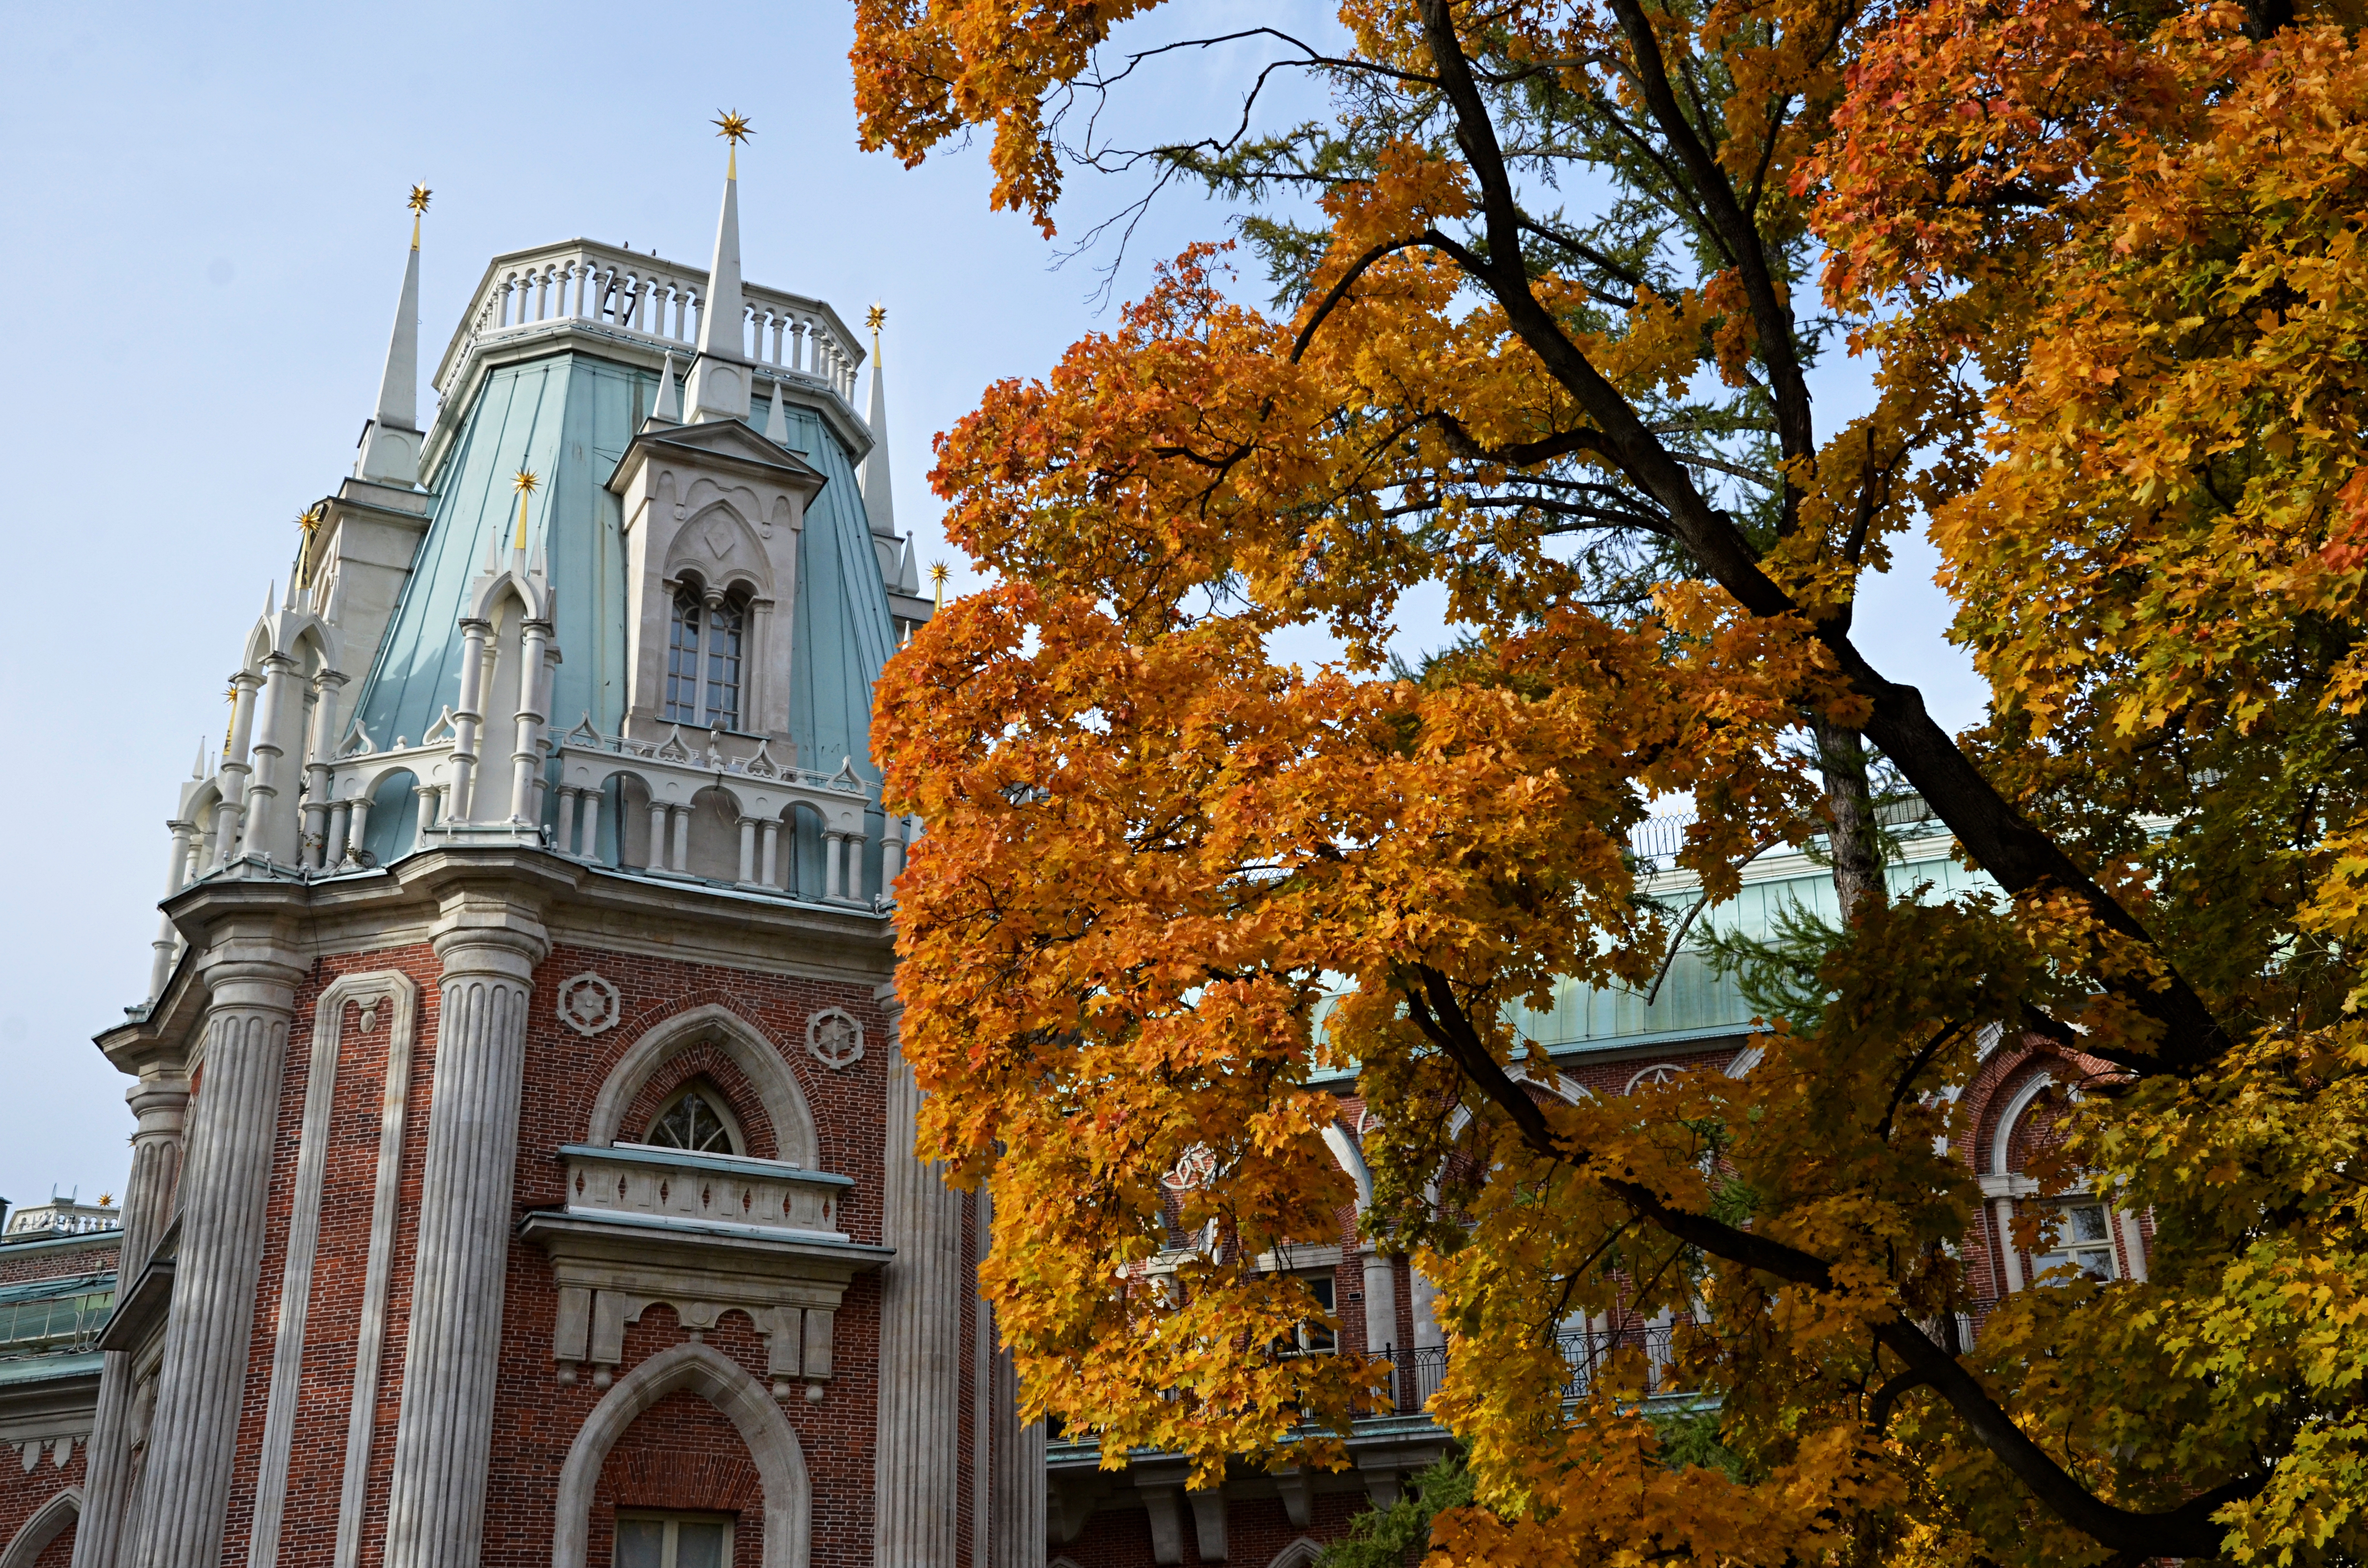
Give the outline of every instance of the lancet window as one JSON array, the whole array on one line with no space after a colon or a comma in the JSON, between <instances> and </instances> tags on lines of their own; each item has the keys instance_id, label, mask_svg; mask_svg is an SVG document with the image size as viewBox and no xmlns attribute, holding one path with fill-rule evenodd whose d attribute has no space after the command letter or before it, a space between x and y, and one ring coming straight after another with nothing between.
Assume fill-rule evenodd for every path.
<instances>
[{"instance_id":1,"label":"lancet window","mask_svg":"<svg viewBox=\"0 0 2368 1568\"><path fill-rule=\"evenodd\" d=\"M742 676L743 645L746 614L744 607L735 599L727 597L712 608L705 636L707 661L704 723L725 729L738 729Z\"/></svg>"},{"instance_id":2,"label":"lancet window","mask_svg":"<svg viewBox=\"0 0 2368 1568\"><path fill-rule=\"evenodd\" d=\"M671 722L696 723L700 722L699 700L700 648L704 608L695 586L685 583L674 597L668 647L664 719Z\"/></svg>"},{"instance_id":3,"label":"lancet window","mask_svg":"<svg viewBox=\"0 0 2368 1568\"><path fill-rule=\"evenodd\" d=\"M696 584L686 582L677 589L672 601L663 718L667 722L733 730L740 728L746 604L736 596L708 603Z\"/></svg>"}]
</instances>

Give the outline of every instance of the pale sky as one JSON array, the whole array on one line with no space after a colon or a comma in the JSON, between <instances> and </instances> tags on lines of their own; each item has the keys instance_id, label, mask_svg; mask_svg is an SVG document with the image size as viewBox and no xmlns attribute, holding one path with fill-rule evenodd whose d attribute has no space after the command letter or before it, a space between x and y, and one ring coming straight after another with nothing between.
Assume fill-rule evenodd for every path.
<instances>
[{"instance_id":1,"label":"pale sky","mask_svg":"<svg viewBox=\"0 0 2368 1568\"><path fill-rule=\"evenodd\" d=\"M0 907L0 1194L21 1207L61 1190L120 1191L131 1123L120 1078L88 1041L144 995L168 842L163 824L201 741L221 744L225 676L293 545L293 517L350 472L356 437L374 398L410 227L402 201L414 181L434 188L422 256L422 419L434 412L424 383L490 256L579 234L705 265L724 161L709 119L726 107L749 114L758 133L740 160L745 276L832 301L848 322L882 301L898 521L918 534L921 560L949 559L926 486L930 436L958 419L994 379L1041 374L1080 333L1111 324L1087 265L1053 269L1054 252L1021 217L988 211L983 153L951 153L914 170L856 148L845 6L802 0L770 6L0 6L0 333L18 345L0 373L0 457L15 488L0 512L16 568L0 636L0 709L14 746L0 778L6 870ZM1939 640L1948 613L1922 551L1861 599L1861 642L1886 673L1920 683L1952 728L1973 722L1979 698L1962 657ZM1168 128L1222 122L1225 59L1184 56L1148 81L1139 112ZM1224 238L1220 216L1190 192L1168 193L1137 233L1120 274L1119 297L1139 294L1151 264L1197 237ZM1123 206L1132 188L1077 180L1062 216L1072 233ZM1271 19L1276 5L1194 5L1202 31ZM1836 424L1857 392L1839 372L1819 423ZM1141 25L1146 43L1181 34L1181 13Z\"/></svg>"}]
</instances>

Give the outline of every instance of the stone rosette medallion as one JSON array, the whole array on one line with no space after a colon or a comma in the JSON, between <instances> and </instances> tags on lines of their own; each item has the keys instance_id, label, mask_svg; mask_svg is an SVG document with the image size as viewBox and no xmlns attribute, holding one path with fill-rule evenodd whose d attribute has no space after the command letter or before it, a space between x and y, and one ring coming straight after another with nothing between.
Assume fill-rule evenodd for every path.
<instances>
[{"instance_id":1,"label":"stone rosette medallion","mask_svg":"<svg viewBox=\"0 0 2368 1568\"><path fill-rule=\"evenodd\" d=\"M864 1031L860 1022L843 1009L833 1007L818 1011L810 1017L806 1031L807 1048L814 1058L834 1071L843 1070L864 1057Z\"/></svg>"},{"instance_id":2,"label":"stone rosette medallion","mask_svg":"<svg viewBox=\"0 0 2368 1568\"><path fill-rule=\"evenodd\" d=\"M620 1016L620 994L616 987L595 971L584 971L561 983L557 997L557 1016L564 1024L581 1035L591 1038L616 1025Z\"/></svg>"}]
</instances>

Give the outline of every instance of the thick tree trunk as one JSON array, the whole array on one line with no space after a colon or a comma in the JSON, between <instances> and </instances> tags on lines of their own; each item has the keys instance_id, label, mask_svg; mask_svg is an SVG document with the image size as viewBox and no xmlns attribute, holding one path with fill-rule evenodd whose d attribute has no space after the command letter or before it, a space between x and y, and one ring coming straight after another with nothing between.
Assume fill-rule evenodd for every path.
<instances>
[{"instance_id":1,"label":"thick tree trunk","mask_svg":"<svg viewBox=\"0 0 2368 1568\"><path fill-rule=\"evenodd\" d=\"M1815 727L1830 821L1831 873L1845 926L1869 901L1884 897L1879 830L1867 777L1866 757L1862 736L1857 730L1820 722Z\"/></svg>"}]
</instances>

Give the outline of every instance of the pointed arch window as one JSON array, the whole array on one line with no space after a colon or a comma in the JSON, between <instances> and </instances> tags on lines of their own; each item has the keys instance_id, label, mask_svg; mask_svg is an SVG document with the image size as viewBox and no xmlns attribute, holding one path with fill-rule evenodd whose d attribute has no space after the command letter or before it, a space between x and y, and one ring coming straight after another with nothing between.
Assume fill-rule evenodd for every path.
<instances>
[{"instance_id":1,"label":"pointed arch window","mask_svg":"<svg viewBox=\"0 0 2368 1568\"><path fill-rule=\"evenodd\" d=\"M745 598L737 594L709 603L698 584L687 581L677 588L672 600L663 719L667 722L731 730L739 730L747 607Z\"/></svg>"},{"instance_id":2,"label":"pointed arch window","mask_svg":"<svg viewBox=\"0 0 2368 1568\"><path fill-rule=\"evenodd\" d=\"M739 730L746 608L738 597L728 597L711 608L704 642L707 660L705 688L706 723L715 728Z\"/></svg>"},{"instance_id":3,"label":"pointed arch window","mask_svg":"<svg viewBox=\"0 0 2368 1568\"><path fill-rule=\"evenodd\" d=\"M667 658L664 718L666 722L695 724L700 722L699 667L704 608L695 584L685 583L677 589L673 599Z\"/></svg>"},{"instance_id":4,"label":"pointed arch window","mask_svg":"<svg viewBox=\"0 0 2368 1568\"><path fill-rule=\"evenodd\" d=\"M641 1141L647 1145L727 1155L743 1153L744 1144L736 1123L719 1091L702 1079L686 1087L666 1102L654 1118Z\"/></svg>"}]
</instances>

